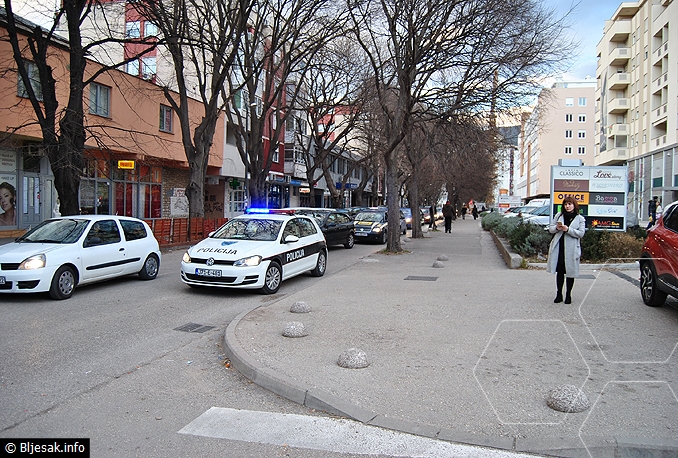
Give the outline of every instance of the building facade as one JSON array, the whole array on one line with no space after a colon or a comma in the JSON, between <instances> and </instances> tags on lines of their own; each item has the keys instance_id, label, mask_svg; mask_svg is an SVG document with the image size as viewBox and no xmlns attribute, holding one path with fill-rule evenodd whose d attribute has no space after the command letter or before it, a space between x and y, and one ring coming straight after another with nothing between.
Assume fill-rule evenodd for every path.
<instances>
[{"instance_id":1,"label":"building facade","mask_svg":"<svg viewBox=\"0 0 678 458\"><path fill-rule=\"evenodd\" d=\"M603 37L597 47L596 128L595 165L628 165L629 173L628 201L630 210L642 218L647 218L647 202L656 194L665 204L678 199L678 161L673 160L678 150L678 68L669 56L678 56L678 3L671 0L644 0L622 3L605 25Z\"/></svg>"},{"instance_id":2,"label":"building facade","mask_svg":"<svg viewBox=\"0 0 678 458\"><path fill-rule=\"evenodd\" d=\"M594 99L596 82L592 80L583 81L557 82L550 88L542 90L532 113L525 117L521 130L520 150L516 159L515 184L515 194L526 200L537 197L544 197L550 195L550 173L552 165L558 165L560 159L580 159L584 165L593 165L595 113Z\"/></svg>"},{"instance_id":3,"label":"building facade","mask_svg":"<svg viewBox=\"0 0 678 458\"><path fill-rule=\"evenodd\" d=\"M118 214L148 219L182 217L188 216L188 206L184 192L189 180L188 166L175 115L167 105L161 88L145 80L121 71L112 70L101 74L84 91L84 104L87 135L79 195L80 212L84 214ZM0 39L0 55L5 63L6 77L0 80L0 123L0 188L11 189L14 216L11 221L1 218L0 237L12 237L48 218L59 214L58 198L49 161L41 148L42 134L18 73L9 41ZM215 135L215 144L209 159L207 174L217 188L207 189L206 200L213 204L206 217L223 217L224 193L218 189L219 179L217 174L223 162L223 123L219 123ZM68 49L63 42L51 47L48 62L52 67L57 84L57 98L61 107L67 106L68 96ZM190 113L195 122L200 121L200 102L191 101ZM89 60L85 77L92 75L101 67L98 63ZM38 75L32 69L34 63L26 61L30 74ZM4 25L0 24L0 35L6 35Z\"/></svg>"}]
</instances>

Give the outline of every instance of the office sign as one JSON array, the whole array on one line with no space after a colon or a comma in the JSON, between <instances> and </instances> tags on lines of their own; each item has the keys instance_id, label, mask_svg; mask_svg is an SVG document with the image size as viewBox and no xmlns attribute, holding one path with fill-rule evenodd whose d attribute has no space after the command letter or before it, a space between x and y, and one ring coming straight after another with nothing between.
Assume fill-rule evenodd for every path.
<instances>
[{"instance_id":1,"label":"office sign","mask_svg":"<svg viewBox=\"0 0 678 458\"><path fill-rule=\"evenodd\" d=\"M627 203L628 173L627 166L609 166L605 167L585 166L551 166L551 217L561 210L564 197L574 197L579 205L581 214L585 215L587 228L621 231L625 231L625 224Z\"/></svg>"}]
</instances>

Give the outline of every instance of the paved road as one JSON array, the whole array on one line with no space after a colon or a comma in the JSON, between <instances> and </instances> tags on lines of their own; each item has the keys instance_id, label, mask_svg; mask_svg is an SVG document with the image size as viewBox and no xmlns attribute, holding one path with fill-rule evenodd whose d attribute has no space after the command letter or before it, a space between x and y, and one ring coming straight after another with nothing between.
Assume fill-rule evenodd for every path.
<instances>
[{"instance_id":1,"label":"paved road","mask_svg":"<svg viewBox=\"0 0 678 458\"><path fill-rule=\"evenodd\" d=\"M403 244L409 253L398 255L373 255L313 286L242 314L226 331L225 344L235 366L256 383L307 406L319 407L370 424L461 443L485 445L500 449L563 456L615 456L637 450L660 456L678 456L677 359L673 356L678 337L678 311L673 307L650 308L643 305L636 284L638 270L616 271L582 269L583 278L576 280L572 305L553 304L555 278L542 270L508 270L491 239L474 219L456 220L451 235L440 231ZM564 414L546 406L550 390L563 385L579 386L592 405L585 412ZM366 354L370 366L362 369L345 369L336 364L341 353L356 347ZM289 322L301 322L309 335L299 338L282 337L282 331ZM305 314L290 313L292 304L305 301L313 311ZM442 254L449 258L438 268L432 266Z\"/></svg>"}]
</instances>

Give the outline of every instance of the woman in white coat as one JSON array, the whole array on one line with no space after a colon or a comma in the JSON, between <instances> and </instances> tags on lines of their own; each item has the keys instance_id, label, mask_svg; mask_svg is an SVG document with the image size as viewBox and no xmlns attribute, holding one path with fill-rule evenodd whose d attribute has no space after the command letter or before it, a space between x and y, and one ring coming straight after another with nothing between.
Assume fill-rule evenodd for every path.
<instances>
[{"instance_id":1,"label":"woman in white coat","mask_svg":"<svg viewBox=\"0 0 678 458\"><path fill-rule=\"evenodd\" d=\"M563 199L563 211L556 214L549 226L549 232L555 234L550 244L547 265L547 271L556 274L557 293L553 303L563 302L562 288L566 278L566 293L564 301L567 305L571 303L571 293L574 283L574 279L579 276L579 266L581 254L581 248L580 239L585 235L585 218L579 214L579 205L573 197L568 196Z\"/></svg>"}]
</instances>

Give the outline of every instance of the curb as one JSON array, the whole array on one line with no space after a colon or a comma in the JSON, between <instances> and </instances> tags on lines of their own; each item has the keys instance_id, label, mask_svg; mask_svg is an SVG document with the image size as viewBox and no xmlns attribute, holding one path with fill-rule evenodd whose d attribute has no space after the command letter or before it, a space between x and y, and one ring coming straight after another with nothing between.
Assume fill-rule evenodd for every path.
<instances>
[{"instance_id":1,"label":"curb","mask_svg":"<svg viewBox=\"0 0 678 458\"><path fill-rule=\"evenodd\" d=\"M508 268L513 269L521 268L523 262L523 258L518 254L512 251L510 247L509 243L502 239L497 236L494 231L490 230L490 234L492 235L493 239L501 254L505 261Z\"/></svg>"}]
</instances>

